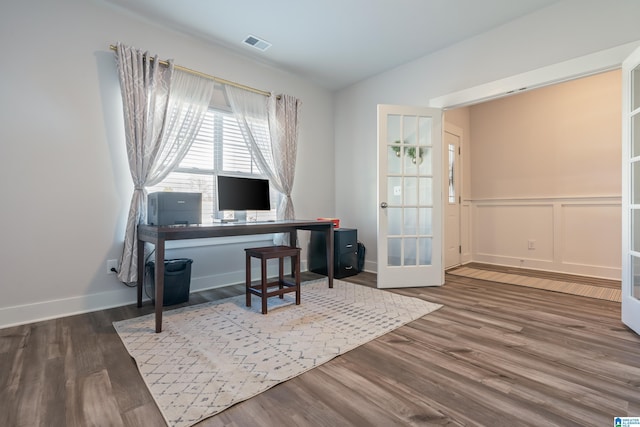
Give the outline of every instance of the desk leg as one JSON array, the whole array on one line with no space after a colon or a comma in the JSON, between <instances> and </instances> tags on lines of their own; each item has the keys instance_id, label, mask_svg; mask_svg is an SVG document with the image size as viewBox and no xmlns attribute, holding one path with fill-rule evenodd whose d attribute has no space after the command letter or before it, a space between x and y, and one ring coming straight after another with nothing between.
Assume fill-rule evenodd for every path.
<instances>
[{"instance_id":1,"label":"desk leg","mask_svg":"<svg viewBox=\"0 0 640 427\"><path fill-rule=\"evenodd\" d=\"M142 307L142 301L144 281L145 266L144 265L144 250L145 244L142 240L137 240L137 273L138 271L137 280L137 307Z\"/></svg>"},{"instance_id":2,"label":"desk leg","mask_svg":"<svg viewBox=\"0 0 640 427\"><path fill-rule=\"evenodd\" d=\"M156 333L160 333L162 329L163 297L164 293L164 260L165 244L164 240L158 240L155 245L155 313Z\"/></svg>"},{"instance_id":3,"label":"desk leg","mask_svg":"<svg viewBox=\"0 0 640 427\"><path fill-rule=\"evenodd\" d=\"M297 247L297 229L292 229L289 233L289 246L292 247ZM291 265L291 275L294 279L296 277L295 270L293 263Z\"/></svg>"},{"instance_id":4,"label":"desk leg","mask_svg":"<svg viewBox=\"0 0 640 427\"><path fill-rule=\"evenodd\" d=\"M326 240L327 248L326 246L327 256L327 272L328 282L329 288L333 288L334 270L334 235L333 226L328 226L326 232Z\"/></svg>"}]
</instances>

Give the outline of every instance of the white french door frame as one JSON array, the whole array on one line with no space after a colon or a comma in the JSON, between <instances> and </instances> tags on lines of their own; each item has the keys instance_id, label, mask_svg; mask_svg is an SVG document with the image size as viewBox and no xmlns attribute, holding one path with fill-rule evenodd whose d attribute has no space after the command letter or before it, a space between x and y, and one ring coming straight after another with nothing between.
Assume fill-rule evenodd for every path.
<instances>
[{"instance_id":1,"label":"white french door frame","mask_svg":"<svg viewBox=\"0 0 640 427\"><path fill-rule=\"evenodd\" d=\"M640 147L633 147L640 144L640 138L633 135L640 135L640 93L640 48L637 48L622 64L623 94L622 117L622 155L623 159L622 172L622 303L621 314L623 323L640 335L640 223L640 151Z\"/></svg>"},{"instance_id":2,"label":"white french door frame","mask_svg":"<svg viewBox=\"0 0 640 427\"><path fill-rule=\"evenodd\" d=\"M442 109L382 104L378 106L378 189L377 226L378 270L377 287L384 288L439 286L444 283L442 248L442 178Z\"/></svg>"}]
</instances>

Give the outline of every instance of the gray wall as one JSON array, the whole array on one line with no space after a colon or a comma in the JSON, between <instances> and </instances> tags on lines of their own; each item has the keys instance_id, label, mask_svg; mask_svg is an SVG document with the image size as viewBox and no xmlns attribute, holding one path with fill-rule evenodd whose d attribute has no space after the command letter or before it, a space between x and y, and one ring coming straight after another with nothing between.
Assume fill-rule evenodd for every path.
<instances>
[{"instance_id":1,"label":"gray wall","mask_svg":"<svg viewBox=\"0 0 640 427\"><path fill-rule=\"evenodd\" d=\"M0 128L0 180L2 237L0 241L1 269L0 326L135 302L135 290L126 287L106 272L106 260L118 258L121 250L127 211L132 190L124 146L121 100L113 53L108 46L119 41L157 54L162 58L173 58L177 64L261 89L294 95L303 101L296 179L293 194L298 218L332 216L334 212L334 186L332 97L330 93L292 75L245 59L224 49L135 18L111 5L95 0L29 0L1 2L0 7L0 35L3 41L3 64L0 68L0 113L3 118ZM192 288L202 288L243 281L244 270L242 246L254 243L243 243L169 250L166 256L189 256L194 258Z\"/></svg>"}]
</instances>

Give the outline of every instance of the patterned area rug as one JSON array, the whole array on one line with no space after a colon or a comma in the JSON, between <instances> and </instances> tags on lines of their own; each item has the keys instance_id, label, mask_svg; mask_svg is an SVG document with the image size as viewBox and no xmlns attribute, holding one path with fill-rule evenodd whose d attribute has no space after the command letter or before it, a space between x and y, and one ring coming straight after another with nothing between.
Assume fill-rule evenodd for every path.
<instances>
[{"instance_id":1,"label":"patterned area rug","mask_svg":"<svg viewBox=\"0 0 640 427\"><path fill-rule=\"evenodd\" d=\"M335 280L333 289L328 288L326 279L302 284L301 305L295 306L293 294L287 294L283 300L271 297L268 315L261 315L258 297L253 296L252 308L246 308L243 295L219 301L167 311L163 315L163 333L154 333L155 322L153 314L114 323L115 328L131 356L135 359L143 378L168 424L172 426L189 426L332 359L337 356L438 309L441 305L380 290Z\"/></svg>"},{"instance_id":2,"label":"patterned area rug","mask_svg":"<svg viewBox=\"0 0 640 427\"><path fill-rule=\"evenodd\" d=\"M621 290L617 289L564 281L553 280L534 277L473 268L469 267L460 267L446 272L449 274L503 283L553 291L611 301L621 302Z\"/></svg>"}]
</instances>

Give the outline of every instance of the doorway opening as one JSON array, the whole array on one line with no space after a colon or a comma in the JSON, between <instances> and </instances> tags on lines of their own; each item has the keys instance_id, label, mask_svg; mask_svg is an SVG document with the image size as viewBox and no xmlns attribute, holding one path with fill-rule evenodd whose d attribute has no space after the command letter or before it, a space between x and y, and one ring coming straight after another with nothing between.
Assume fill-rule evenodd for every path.
<instances>
[{"instance_id":1,"label":"doorway opening","mask_svg":"<svg viewBox=\"0 0 640 427\"><path fill-rule=\"evenodd\" d=\"M452 123L463 130L461 167L460 212L457 223L445 212L445 268L471 261L619 280L621 276L621 191L620 187L621 165L621 74L619 69L600 73L589 73L557 83L539 84L536 89L469 103L461 107L445 109L444 117L445 127ZM459 261L455 261L454 250L456 238L460 241ZM448 200L448 188L444 188L444 200ZM450 162L445 157L444 166Z\"/></svg>"}]
</instances>

